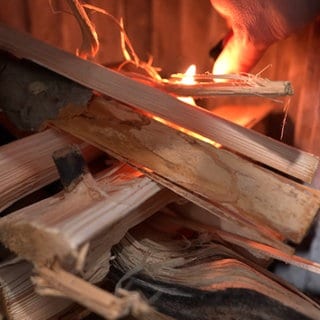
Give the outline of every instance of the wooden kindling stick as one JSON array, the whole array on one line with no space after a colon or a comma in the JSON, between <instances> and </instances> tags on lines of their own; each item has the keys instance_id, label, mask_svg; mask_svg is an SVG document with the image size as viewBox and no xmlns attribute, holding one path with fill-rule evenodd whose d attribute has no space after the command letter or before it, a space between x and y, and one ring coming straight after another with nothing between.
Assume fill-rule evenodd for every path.
<instances>
[{"instance_id":1,"label":"wooden kindling stick","mask_svg":"<svg viewBox=\"0 0 320 320\"><path fill-rule=\"evenodd\" d=\"M33 281L36 285L36 289L39 294L43 295L60 296L67 297L75 301L107 319L118 319L131 314L141 319L148 319L157 312L148 305L137 292L128 292L121 289L122 297L118 297L93 285L82 279L74 275L63 270L62 268L56 266L52 269L41 267L37 268L37 275L33 277Z\"/></svg>"},{"instance_id":2,"label":"wooden kindling stick","mask_svg":"<svg viewBox=\"0 0 320 320\"><path fill-rule=\"evenodd\" d=\"M175 81L170 79L159 82L155 82L155 86L178 96L191 96L195 98L207 98L224 95L251 96L274 97L293 95L293 89L290 82L286 81L273 81L249 74L228 74L224 75L202 74L197 74L192 77L194 84L182 84L183 74L178 74L177 77L181 81Z\"/></svg>"}]
</instances>

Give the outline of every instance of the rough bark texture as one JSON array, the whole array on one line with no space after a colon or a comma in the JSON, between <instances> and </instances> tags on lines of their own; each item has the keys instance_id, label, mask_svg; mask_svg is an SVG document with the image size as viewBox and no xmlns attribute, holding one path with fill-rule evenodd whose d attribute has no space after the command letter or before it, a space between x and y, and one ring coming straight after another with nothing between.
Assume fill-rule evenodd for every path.
<instances>
[{"instance_id":1,"label":"rough bark texture","mask_svg":"<svg viewBox=\"0 0 320 320\"><path fill-rule=\"evenodd\" d=\"M92 95L90 90L67 79L51 72L46 69L28 61L16 59L6 54L0 52L0 106L6 113L12 122L16 125L18 129L26 131L38 131L42 123L48 119L54 119L58 115L59 109L69 103L73 103L76 105L81 105L86 104Z\"/></svg>"}]
</instances>

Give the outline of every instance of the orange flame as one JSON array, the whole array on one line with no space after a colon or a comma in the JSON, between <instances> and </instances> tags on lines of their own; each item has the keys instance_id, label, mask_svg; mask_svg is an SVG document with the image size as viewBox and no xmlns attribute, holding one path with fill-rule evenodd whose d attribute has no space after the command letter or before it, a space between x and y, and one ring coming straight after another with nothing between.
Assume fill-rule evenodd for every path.
<instances>
[{"instance_id":1,"label":"orange flame","mask_svg":"<svg viewBox=\"0 0 320 320\"><path fill-rule=\"evenodd\" d=\"M182 80L181 78L181 83L185 84L189 84L190 85L195 84L194 75L195 77L196 71L196 67L193 63L192 65L190 65L184 74Z\"/></svg>"},{"instance_id":2,"label":"orange flame","mask_svg":"<svg viewBox=\"0 0 320 320\"><path fill-rule=\"evenodd\" d=\"M156 116L152 116L152 118L156 121L161 123L169 127L186 134L196 139L201 141L212 145L216 147L221 146L214 141L208 138L201 135L190 130L180 126L176 124L166 120L160 117Z\"/></svg>"},{"instance_id":3,"label":"orange flame","mask_svg":"<svg viewBox=\"0 0 320 320\"><path fill-rule=\"evenodd\" d=\"M216 147L217 147L221 146L214 141L201 135L183 127L157 116L152 115L152 118L158 122L159 122L167 126L176 130L184 133L196 139L212 145ZM196 66L194 65L190 65L184 74L182 80L181 78L181 83L182 83L186 85L191 85L195 83L194 76L196 73ZM196 104L193 98L191 97L179 97L177 98L183 102L196 106Z\"/></svg>"},{"instance_id":4,"label":"orange flame","mask_svg":"<svg viewBox=\"0 0 320 320\"><path fill-rule=\"evenodd\" d=\"M185 84L186 85L190 85L195 84L194 76L196 73L196 67L193 63L192 65L190 65L184 74L182 80L181 78L181 83ZM178 99L181 101L191 105L193 105L195 106L196 104L193 98L191 97L179 97Z\"/></svg>"}]
</instances>

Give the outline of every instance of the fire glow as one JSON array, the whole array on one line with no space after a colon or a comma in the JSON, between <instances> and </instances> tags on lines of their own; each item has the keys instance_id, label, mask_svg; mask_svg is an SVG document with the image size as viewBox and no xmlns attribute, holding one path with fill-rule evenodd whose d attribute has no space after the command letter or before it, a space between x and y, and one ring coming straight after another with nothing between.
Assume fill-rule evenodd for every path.
<instances>
[{"instance_id":1,"label":"fire glow","mask_svg":"<svg viewBox=\"0 0 320 320\"><path fill-rule=\"evenodd\" d=\"M196 73L196 67L193 63L192 65L190 65L184 74L180 82L185 85L192 85L196 83L194 79L194 77ZM191 97L179 97L178 99L181 101L189 104L195 106L196 104L193 98Z\"/></svg>"},{"instance_id":2,"label":"fire glow","mask_svg":"<svg viewBox=\"0 0 320 320\"><path fill-rule=\"evenodd\" d=\"M158 122L159 122L169 127L188 135L196 139L209 144L213 146L217 147L221 146L214 141L201 135L190 130L180 126L176 124L166 120L160 117L156 116L153 115L152 118ZM188 68L184 74L180 82L183 84L188 85L192 85L196 83L197 82L193 79L196 73L196 66L192 64ZM193 98L191 97L178 97L179 100L185 103L189 104L193 106L197 106Z\"/></svg>"}]
</instances>

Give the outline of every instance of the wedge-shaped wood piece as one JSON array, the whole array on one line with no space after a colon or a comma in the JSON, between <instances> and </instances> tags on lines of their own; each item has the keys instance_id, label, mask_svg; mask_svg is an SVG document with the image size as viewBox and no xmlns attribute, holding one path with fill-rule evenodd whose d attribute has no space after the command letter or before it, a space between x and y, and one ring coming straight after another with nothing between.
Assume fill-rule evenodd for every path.
<instances>
[{"instance_id":1,"label":"wedge-shaped wood piece","mask_svg":"<svg viewBox=\"0 0 320 320\"><path fill-rule=\"evenodd\" d=\"M310 183L319 163L319 159L312 155L293 148L220 118L201 108L186 104L160 90L136 81L94 63L82 59L46 44L26 34L21 33L0 24L0 48L10 52L16 55L30 60L85 86L100 92L126 104L136 107L169 121L217 142L248 157Z\"/></svg>"},{"instance_id":2,"label":"wedge-shaped wood piece","mask_svg":"<svg viewBox=\"0 0 320 320\"><path fill-rule=\"evenodd\" d=\"M253 95L267 97L282 96L293 95L293 90L289 81L272 81L260 78L257 76L232 74L230 75L210 75L205 74L203 75L195 75L194 77L197 83L188 85L181 84L181 81L162 83L159 87L164 87L166 92L173 93L178 96L192 96L197 98L224 95L224 96L229 95L248 96ZM178 80L183 78L183 74L177 76Z\"/></svg>"},{"instance_id":3,"label":"wedge-shaped wood piece","mask_svg":"<svg viewBox=\"0 0 320 320\"><path fill-rule=\"evenodd\" d=\"M96 182L90 174L86 174L83 179L72 191L54 196L8 215L0 220L0 239L3 244L22 257L36 264L44 264L57 258L66 268L82 270L85 263L85 259L91 241L102 233L108 233L109 243L104 242L104 250L107 251L113 244L117 243L129 228L142 221L167 204L177 198L175 194L152 181L148 177L144 177L135 170L126 165L121 164L108 171Z\"/></svg>"},{"instance_id":4,"label":"wedge-shaped wood piece","mask_svg":"<svg viewBox=\"0 0 320 320\"><path fill-rule=\"evenodd\" d=\"M49 130L32 135L0 147L0 203L0 212L10 205L14 202L25 196L58 179L59 177L52 158L53 152L66 146L75 143L79 145L83 151L85 157L88 161L96 156L97 152L91 147L86 144L81 142L74 138L65 134L61 134L55 130Z\"/></svg>"},{"instance_id":5,"label":"wedge-shaped wood piece","mask_svg":"<svg viewBox=\"0 0 320 320\"><path fill-rule=\"evenodd\" d=\"M137 167L144 171L154 179L177 192L186 198L210 210L210 204L219 209L222 215L248 223L260 230L272 230L280 236L298 242L302 239L309 227L318 209L320 202L320 193L262 168L228 151L215 148L136 112L120 103L97 98L80 114L78 108L74 111L72 107L66 109L59 120L53 122L56 126Z\"/></svg>"}]
</instances>

